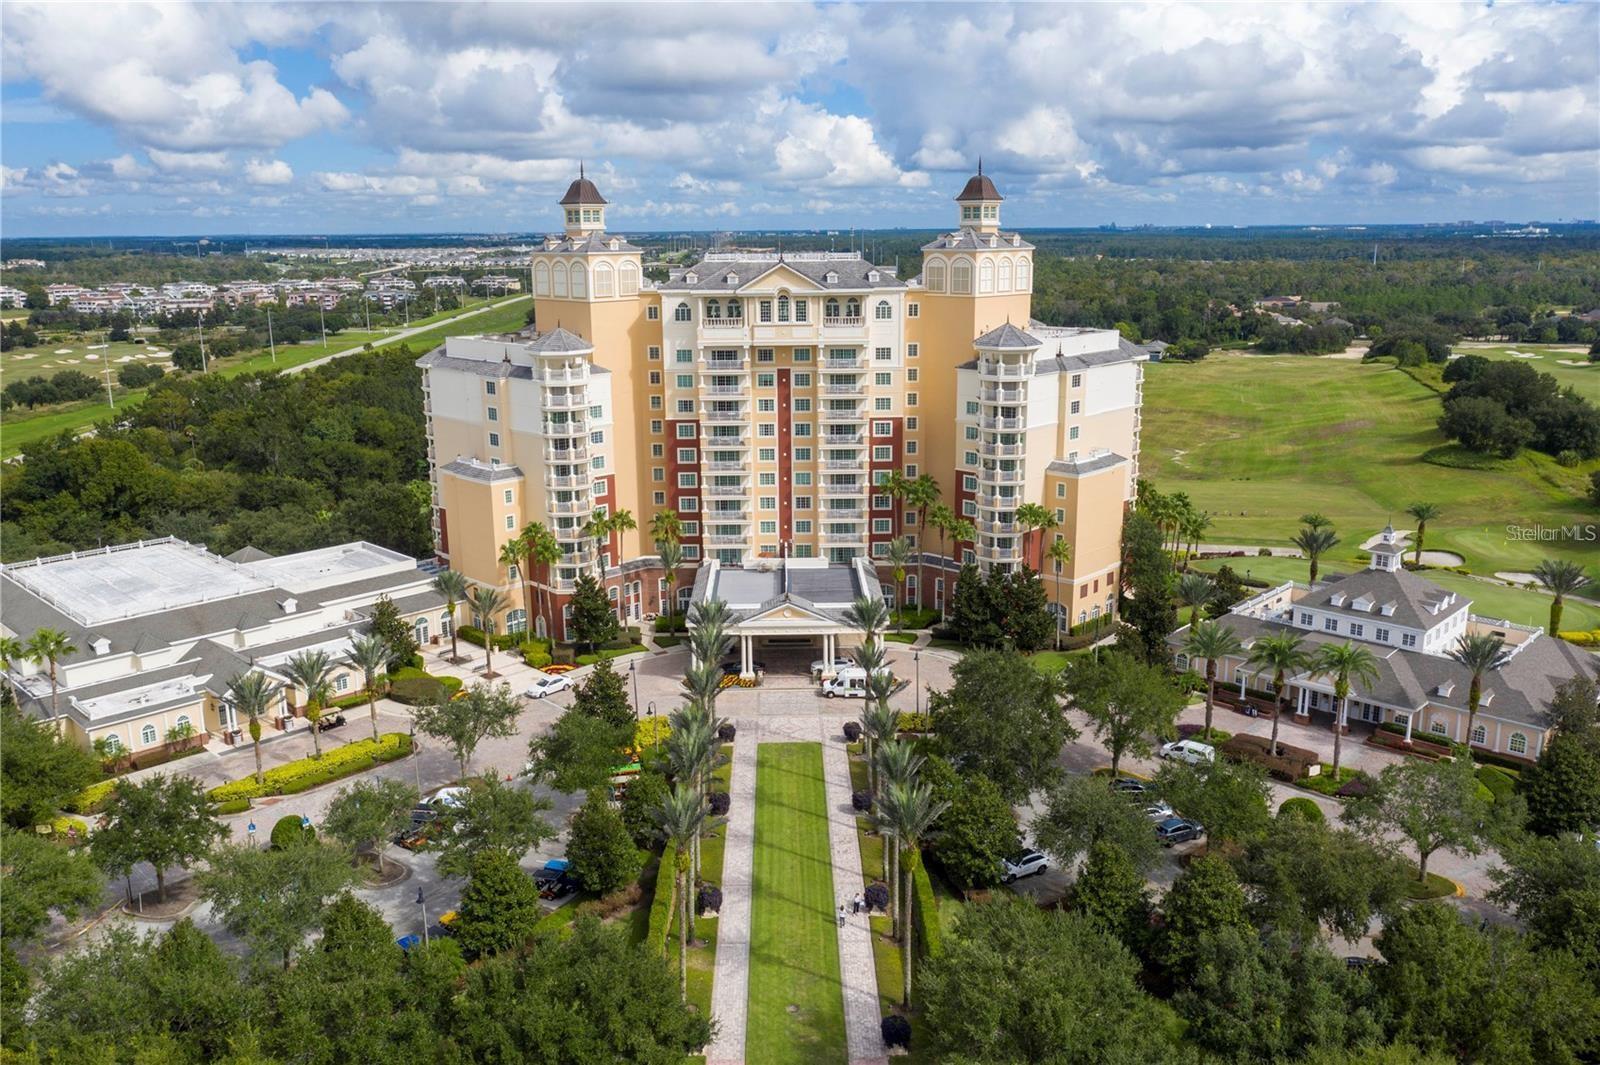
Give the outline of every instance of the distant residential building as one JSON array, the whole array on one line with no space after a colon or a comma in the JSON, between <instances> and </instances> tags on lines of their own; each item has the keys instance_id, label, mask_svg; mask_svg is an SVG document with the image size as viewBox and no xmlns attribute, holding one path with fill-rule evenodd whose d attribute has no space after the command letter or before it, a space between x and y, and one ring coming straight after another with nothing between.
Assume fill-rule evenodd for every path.
<instances>
[{"instance_id":1,"label":"distant residential building","mask_svg":"<svg viewBox=\"0 0 1600 1065\"><path fill-rule=\"evenodd\" d=\"M458 275L434 275L426 278L422 283L424 287L436 289L443 288L461 290L467 287L466 279Z\"/></svg>"},{"instance_id":2,"label":"distant residential building","mask_svg":"<svg viewBox=\"0 0 1600 1065\"><path fill-rule=\"evenodd\" d=\"M0 307L22 307L28 294L23 290L7 286L0 286Z\"/></svg>"},{"instance_id":3,"label":"distant residential building","mask_svg":"<svg viewBox=\"0 0 1600 1065\"><path fill-rule=\"evenodd\" d=\"M45 268L46 264L44 260L29 258L19 258L5 261L3 265L3 269L41 269Z\"/></svg>"},{"instance_id":4,"label":"distant residential building","mask_svg":"<svg viewBox=\"0 0 1600 1065\"><path fill-rule=\"evenodd\" d=\"M472 283L474 288L479 288L491 293L498 293L519 292L523 289L519 279L506 275L488 274L480 277Z\"/></svg>"},{"instance_id":5,"label":"distant residential building","mask_svg":"<svg viewBox=\"0 0 1600 1065\"><path fill-rule=\"evenodd\" d=\"M58 662L54 715L50 677L37 663L17 662L8 675L24 708L37 718L58 720L66 733L87 747L100 740L134 755L161 750L172 730L187 726L204 740L249 742L238 733L247 726L231 703L227 686L238 675L256 668L285 685L284 665L292 653L327 650L336 662L333 686L336 697L359 692L364 679L348 660L351 636L364 630L379 597L389 597L423 645L449 633L451 621L429 575L407 556L362 541L276 557L249 547L226 558L170 537L0 566L0 591L5 599L4 633L23 640L42 628L65 632L75 651ZM266 727L305 727L291 713L305 704L305 693L288 686Z\"/></svg>"}]
</instances>

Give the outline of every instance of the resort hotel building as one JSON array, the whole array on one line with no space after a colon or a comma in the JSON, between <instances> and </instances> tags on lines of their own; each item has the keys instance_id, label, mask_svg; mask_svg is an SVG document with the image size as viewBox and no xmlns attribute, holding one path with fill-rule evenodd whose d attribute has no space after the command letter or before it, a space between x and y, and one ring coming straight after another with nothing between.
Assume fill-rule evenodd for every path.
<instances>
[{"instance_id":1,"label":"resort hotel building","mask_svg":"<svg viewBox=\"0 0 1600 1065\"><path fill-rule=\"evenodd\" d=\"M1559 686L1578 676L1595 677L1595 657L1541 629L1472 614L1471 601L1402 568L1402 547L1390 527L1371 545L1369 569L1309 586L1290 581L1241 601L1218 621L1238 635L1245 653L1217 662L1218 695L1236 702L1258 692L1275 701L1271 672L1260 672L1246 661L1255 642L1264 636L1287 633L1301 637L1312 653L1323 644L1349 642L1365 645L1378 661L1375 682L1353 679L1344 721L1351 727L1387 725L1400 731L1404 739L1447 741L1531 762L1539 757L1550 729L1546 708ZM1504 641L1503 662L1484 676L1479 709L1468 736L1470 671L1451 656L1464 634L1489 634ZM1337 711L1333 678L1306 670L1287 679L1292 714L1303 723L1317 717L1330 726ZM1178 668L1205 671L1204 660L1191 661L1182 650L1190 630L1185 625L1168 638Z\"/></svg>"},{"instance_id":2,"label":"resort hotel building","mask_svg":"<svg viewBox=\"0 0 1600 1065\"><path fill-rule=\"evenodd\" d=\"M178 746L249 742L227 691L240 673L259 669L280 686L277 705L263 726L283 730L304 727L305 693L289 684L280 668L299 651L325 650L333 661L332 686L336 698L361 692L365 677L349 663L350 637L366 630L378 601L389 598L422 645L449 634L450 617L429 573L407 556L363 541L275 557L248 546L226 558L169 537L0 566L4 633L22 640L43 628L63 633L73 648L54 665L31 661L11 661L6 677L23 709L35 718L56 721L61 731L88 747L99 741L138 760L163 754Z\"/></svg>"},{"instance_id":3,"label":"resort hotel building","mask_svg":"<svg viewBox=\"0 0 1600 1065\"><path fill-rule=\"evenodd\" d=\"M545 630L545 618L528 619L521 573L502 561L502 547L532 522L552 529L564 553L529 577L548 596L557 637L565 637L564 609L578 576L599 575L621 616L636 622L690 601L704 563L747 592L765 584L732 577L733 572L840 567L847 587L866 565L886 594L892 578L881 563L893 540L905 537L924 559L927 605L943 605L964 561L988 570L1039 565L1044 537L1068 539L1072 561L1043 575L1052 602L1059 596L1067 625L1102 616L1115 608L1122 520L1137 480L1144 351L1110 330L1051 327L1031 319L1033 245L1001 225L1002 195L980 169L956 198L956 227L924 245L920 274L907 279L856 252L717 251L647 280L640 248L606 229L607 200L581 175L560 200L564 229L535 249L529 264L536 327L517 334L455 337L421 358L438 555L472 582L506 592L507 610L486 622L499 631ZM955 542L922 525L921 509L882 490L893 474L934 477L944 503L971 523L973 534ZM679 518L684 566L670 586L648 527L663 510ZM1024 502L1048 507L1054 528L1027 530L1016 519ZM592 536L592 520L626 509L639 527ZM803 576L806 586L834 588L838 580ZM917 599L915 562L904 592Z\"/></svg>"}]
</instances>

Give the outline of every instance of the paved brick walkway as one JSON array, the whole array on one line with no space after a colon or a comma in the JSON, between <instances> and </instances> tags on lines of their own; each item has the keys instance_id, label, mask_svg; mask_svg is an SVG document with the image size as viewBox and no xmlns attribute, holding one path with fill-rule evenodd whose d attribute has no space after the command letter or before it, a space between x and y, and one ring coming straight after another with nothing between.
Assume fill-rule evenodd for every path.
<instances>
[{"instance_id":1,"label":"paved brick walkway","mask_svg":"<svg viewBox=\"0 0 1600 1065\"><path fill-rule=\"evenodd\" d=\"M848 916L839 931L839 954L847 1043L851 1065L864 1065L889 1060L882 1041L875 964L868 917L864 915ZM847 749L837 722L823 718L820 724L834 889L838 899L852 898L865 889L853 809Z\"/></svg>"},{"instance_id":2,"label":"paved brick walkway","mask_svg":"<svg viewBox=\"0 0 1600 1065\"><path fill-rule=\"evenodd\" d=\"M752 878L756 790L756 749L761 737L760 721L753 719L736 720L737 730L731 774L729 819L726 829L722 883L723 903L718 920L718 933L711 1010L718 1027L717 1037L707 1051L707 1065L736 1065L743 1062L747 1020Z\"/></svg>"}]
</instances>

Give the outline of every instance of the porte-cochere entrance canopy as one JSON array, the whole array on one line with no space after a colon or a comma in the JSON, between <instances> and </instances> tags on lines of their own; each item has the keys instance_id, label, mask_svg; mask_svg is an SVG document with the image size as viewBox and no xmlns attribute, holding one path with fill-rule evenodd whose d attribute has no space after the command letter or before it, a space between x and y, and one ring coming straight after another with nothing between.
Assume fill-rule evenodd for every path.
<instances>
[{"instance_id":1,"label":"porte-cochere entrance canopy","mask_svg":"<svg viewBox=\"0 0 1600 1065\"><path fill-rule=\"evenodd\" d=\"M857 558L847 565L830 565L823 559L759 560L750 568L726 567L713 560L699 568L694 587L693 602L722 599L729 607L728 633L738 641L741 676L751 677L764 649L811 649L829 663L849 644L855 643L859 632L845 620L846 611L858 597L880 595L880 584L869 562Z\"/></svg>"}]
</instances>

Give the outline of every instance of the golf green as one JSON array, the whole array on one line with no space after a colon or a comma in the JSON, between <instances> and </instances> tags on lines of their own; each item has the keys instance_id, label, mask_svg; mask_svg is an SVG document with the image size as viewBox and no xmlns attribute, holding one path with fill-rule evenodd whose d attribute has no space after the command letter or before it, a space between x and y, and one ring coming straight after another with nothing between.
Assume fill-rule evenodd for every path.
<instances>
[{"instance_id":1,"label":"golf green","mask_svg":"<svg viewBox=\"0 0 1600 1065\"><path fill-rule=\"evenodd\" d=\"M761 744L757 753L757 781L747 1019L746 1060L772 1065L845 1061L846 1051L836 920L837 901L833 887L821 746L816 743Z\"/></svg>"}]
</instances>

